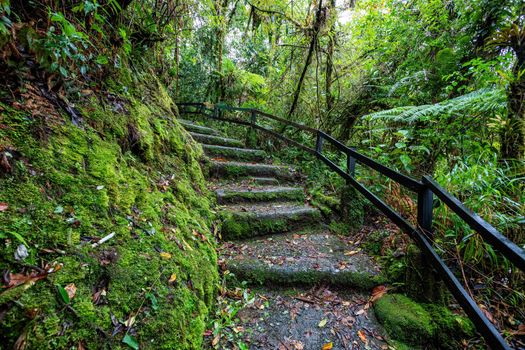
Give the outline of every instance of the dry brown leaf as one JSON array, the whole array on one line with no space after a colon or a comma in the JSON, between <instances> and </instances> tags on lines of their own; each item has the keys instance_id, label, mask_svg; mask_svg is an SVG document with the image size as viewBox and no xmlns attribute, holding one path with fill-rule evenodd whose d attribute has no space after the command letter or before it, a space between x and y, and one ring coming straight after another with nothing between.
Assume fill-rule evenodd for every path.
<instances>
[{"instance_id":1,"label":"dry brown leaf","mask_svg":"<svg viewBox=\"0 0 525 350\"><path fill-rule=\"evenodd\" d=\"M64 288L66 291L68 295L70 300L72 300L76 294L77 288L74 283L67 284Z\"/></svg>"},{"instance_id":2,"label":"dry brown leaf","mask_svg":"<svg viewBox=\"0 0 525 350\"><path fill-rule=\"evenodd\" d=\"M493 316L487 309L484 305L479 305L479 306L481 310L487 318L491 323L495 324L496 321L495 320Z\"/></svg>"},{"instance_id":3,"label":"dry brown leaf","mask_svg":"<svg viewBox=\"0 0 525 350\"><path fill-rule=\"evenodd\" d=\"M2 212L8 209L9 207L9 205L8 204L4 202L0 202L0 212Z\"/></svg>"},{"instance_id":4,"label":"dry brown leaf","mask_svg":"<svg viewBox=\"0 0 525 350\"><path fill-rule=\"evenodd\" d=\"M322 348L322 350L331 350L333 347L333 343L331 342L324 344Z\"/></svg>"},{"instance_id":5,"label":"dry brown leaf","mask_svg":"<svg viewBox=\"0 0 525 350\"><path fill-rule=\"evenodd\" d=\"M383 285L379 285L381 286L376 286L373 290L369 301L371 302L369 303L373 303L378 300L386 294L388 289Z\"/></svg>"},{"instance_id":6,"label":"dry brown leaf","mask_svg":"<svg viewBox=\"0 0 525 350\"><path fill-rule=\"evenodd\" d=\"M343 254L346 256L352 256L360 252L358 251L360 250L350 250L352 251L347 251Z\"/></svg>"},{"instance_id":7,"label":"dry brown leaf","mask_svg":"<svg viewBox=\"0 0 525 350\"><path fill-rule=\"evenodd\" d=\"M292 342L295 350L303 350L304 348L304 344L302 342L295 340L293 341Z\"/></svg>"},{"instance_id":8,"label":"dry brown leaf","mask_svg":"<svg viewBox=\"0 0 525 350\"><path fill-rule=\"evenodd\" d=\"M359 330L357 333L362 342L366 344L367 343L367 339L366 335L363 330Z\"/></svg>"},{"instance_id":9,"label":"dry brown leaf","mask_svg":"<svg viewBox=\"0 0 525 350\"><path fill-rule=\"evenodd\" d=\"M214 347L218 344L220 339L220 335L217 335L212 341L212 346Z\"/></svg>"},{"instance_id":10,"label":"dry brown leaf","mask_svg":"<svg viewBox=\"0 0 525 350\"><path fill-rule=\"evenodd\" d=\"M366 311L366 309L362 309L358 310L355 314L356 315L360 315L365 313Z\"/></svg>"},{"instance_id":11,"label":"dry brown leaf","mask_svg":"<svg viewBox=\"0 0 525 350\"><path fill-rule=\"evenodd\" d=\"M28 275L13 273L8 273L8 284L3 288L10 288L18 286L27 283L29 284L45 278L51 273L53 273L61 269L61 265L56 265L52 267L49 265L47 265L43 272L39 272L33 271Z\"/></svg>"},{"instance_id":12,"label":"dry brown leaf","mask_svg":"<svg viewBox=\"0 0 525 350\"><path fill-rule=\"evenodd\" d=\"M515 335L521 336L525 335L525 324L521 324L518 326L518 330L510 332L513 333L511 334L517 336Z\"/></svg>"}]
</instances>

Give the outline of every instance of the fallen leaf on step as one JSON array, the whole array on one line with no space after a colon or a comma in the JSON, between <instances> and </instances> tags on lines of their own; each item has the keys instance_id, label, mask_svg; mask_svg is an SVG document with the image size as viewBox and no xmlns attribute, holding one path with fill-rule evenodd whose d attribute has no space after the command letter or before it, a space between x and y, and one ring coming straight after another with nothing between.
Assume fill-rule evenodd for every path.
<instances>
[{"instance_id":1,"label":"fallen leaf on step","mask_svg":"<svg viewBox=\"0 0 525 350\"><path fill-rule=\"evenodd\" d=\"M324 344L322 348L322 350L331 350L333 347L333 343L331 342Z\"/></svg>"},{"instance_id":2,"label":"fallen leaf on step","mask_svg":"<svg viewBox=\"0 0 525 350\"><path fill-rule=\"evenodd\" d=\"M387 289L386 286L382 285L378 286L376 286L372 291L372 293L369 302L372 303L373 303L378 300L387 293Z\"/></svg>"},{"instance_id":3,"label":"fallen leaf on step","mask_svg":"<svg viewBox=\"0 0 525 350\"><path fill-rule=\"evenodd\" d=\"M295 340L293 340L292 343L294 347L295 350L303 350L304 348L304 344L302 342Z\"/></svg>"},{"instance_id":4,"label":"fallen leaf on step","mask_svg":"<svg viewBox=\"0 0 525 350\"><path fill-rule=\"evenodd\" d=\"M327 323L328 320L327 319L323 319L319 322L318 326L319 328L323 328Z\"/></svg>"},{"instance_id":5,"label":"fallen leaf on step","mask_svg":"<svg viewBox=\"0 0 525 350\"><path fill-rule=\"evenodd\" d=\"M366 344L367 343L367 339L366 335L363 330L359 330L357 333L362 342Z\"/></svg>"},{"instance_id":6,"label":"fallen leaf on step","mask_svg":"<svg viewBox=\"0 0 525 350\"><path fill-rule=\"evenodd\" d=\"M356 315L360 315L365 313L367 311L365 309L361 309L354 314Z\"/></svg>"},{"instance_id":7,"label":"fallen leaf on step","mask_svg":"<svg viewBox=\"0 0 525 350\"><path fill-rule=\"evenodd\" d=\"M360 252L358 251L360 250L350 250L352 251L347 251L343 254L346 256L352 256Z\"/></svg>"},{"instance_id":8,"label":"fallen leaf on step","mask_svg":"<svg viewBox=\"0 0 525 350\"><path fill-rule=\"evenodd\" d=\"M68 295L70 300L74 298L75 294L76 294L77 288L74 283L71 283L67 285L64 288Z\"/></svg>"}]
</instances>

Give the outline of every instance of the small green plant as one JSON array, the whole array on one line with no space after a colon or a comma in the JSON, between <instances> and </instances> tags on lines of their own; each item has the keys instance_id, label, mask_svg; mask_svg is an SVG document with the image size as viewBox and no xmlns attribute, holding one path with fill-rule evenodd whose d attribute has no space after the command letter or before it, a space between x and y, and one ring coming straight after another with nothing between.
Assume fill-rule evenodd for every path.
<instances>
[{"instance_id":1,"label":"small green plant","mask_svg":"<svg viewBox=\"0 0 525 350\"><path fill-rule=\"evenodd\" d=\"M0 2L0 34L5 35L9 34L10 28L12 27L12 23L8 16L11 14L10 5L10 4L9 0L3 0L1 1Z\"/></svg>"},{"instance_id":2,"label":"small green plant","mask_svg":"<svg viewBox=\"0 0 525 350\"><path fill-rule=\"evenodd\" d=\"M68 78L75 67L78 67L81 73L84 74L88 71L86 52L91 45L87 35L77 29L61 12L56 12L49 15L51 21L54 25L50 26L44 38L37 40L35 44L39 48L40 58L40 64L46 68L51 72L59 72L62 77Z\"/></svg>"}]
</instances>

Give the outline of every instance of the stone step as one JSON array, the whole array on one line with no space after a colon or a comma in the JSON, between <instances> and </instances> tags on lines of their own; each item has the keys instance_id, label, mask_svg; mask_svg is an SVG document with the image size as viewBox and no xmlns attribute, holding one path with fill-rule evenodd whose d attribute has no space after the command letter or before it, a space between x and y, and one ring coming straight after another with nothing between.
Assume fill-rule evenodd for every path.
<instances>
[{"instance_id":1,"label":"stone step","mask_svg":"<svg viewBox=\"0 0 525 350\"><path fill-rule=\"evenodd\" d=\"M266 152L262 151L262 150L233 147L213 145L206 144L202 144L202 147L206 155L211 158L218 157L230 160L251 161L260 161L264 160L266 156Z\"/></svg>"},{"instance_id":2,"label":"stone step","mask_svg":"<svg viewBox=\"0 0 525 350\"><path fill-rule=\"evenodd\" d=\"M255 177L271 177L291 181L298 177L298 174L291 167L257 163L251 163L215 160L213 158L210 162L209 173L210 177L215 178L224 178Z\"/></svg>"},{"instance_id":3,"label":"stone step","mask_svg":"<svg viewBox=\"0 0 525 350\"><path fill-rule=\"evenodd\" d=\"M364 290L368 290L384 282L384 278L371 258L357 248L347 239L334 235L327 231L320 230L312 232L293 232L282 235L254 238L242 241L222 243L220 250L221 259L226 269L232 272L241 281L245 280L253 284L304 285L316 285L321 283Z\"/></svg>"},{"instance_id":4,"label":"stone step","mask_svg":"<svg viewBox=\"0 0 525 350\"><path fill-rule=\"evenodd\" d=\"M248 344L250 350L298 349L311 350L331 349L336 350L350 349L365 350L401 349L401 347L393 346L392 341L387 337L383 328L376 319L372 308L365 308L371 295L359 291L339 290L327 287L312 288L290 287L286 288L272 287L259 287L254 290L253 297L250 303L244 303L236 314L238 328L247 330L243 335L243 341ZM221 349L232 348L227 337L222 337L215 347ZM205 349L213 349L214 335L209 335L206 339L208 345ZM238 301L234 297L230 297L232 302ZM407 346L402 349L414 349Z\"/></svg>"},{"instance_id":5,"label":"stone step","mask_svg":"<svg viewBox=\"0 0 525 350\"><path fill-rule=\"evenodd\" d=\"M241 204L222 206L219 214L222 221L221 232L222 238L228 240L245 238L278 233L283 233L309 225L314 226L319 224L321 217L319 210L312 207L291 202L282 203L278 202L275 203Z\"/></svg>"},{"instance_id":6,"label":"stone step","mask_svg":"<svg viewBox=\"0 0 525 350\"><path fill-rule=\"evenodd\" d=\"M217 198L218 204L255 202L290 201L297 201L301 202L304 201L305 197L303 188L299 187L258 186L247 186L238 185L236 186L226 186L215 190Z\"/></svg>"},{"instance_id":7,"label":"stone step","mask_svg":"<svg viewBox=\"0 0 525 350\"><path fill-rule=\"evenodd\" d=\"M279 180L275 178L269 177L251 177L250 180L253 183L259 185L279 185Z\"/></svg>"},{"instance_id":8,"label":"stone step","mask_svg":"<svg viewBox=\"0 0 525 350\"><path fill-rule=\"evenodd\" d=\"M194 132L189 132L195 141L205 144L212 145L228 146L235 147L239 147L241 148L245 146L240 140L223 137L219 136L203 134Z\"/></svg>"},{"instance_id":9,"label":"stone step","mask_svg":"<svg viewBox=\"0 0 525 350\"><path fill-rule=\"evenodd\" d=\"M183 119L178 119L179 123L188 131L202 134L220 136L220 132L216 130L209 127L198 125L191 121Z\"/></svg>"}]
</instances>

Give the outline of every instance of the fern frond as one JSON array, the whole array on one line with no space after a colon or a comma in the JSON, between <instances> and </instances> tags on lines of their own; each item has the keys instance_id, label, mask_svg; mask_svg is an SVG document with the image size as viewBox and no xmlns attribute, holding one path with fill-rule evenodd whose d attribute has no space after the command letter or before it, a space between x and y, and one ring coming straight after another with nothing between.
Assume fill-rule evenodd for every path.
<instances>
[{"instance_id":1,"label":"fern frond","mask_svg":"<svg viewBox=\"0 0 525 350\"><path fill-rule=\"evenodd\" d=\"M387 120L395 122L413 123L417 121L432 120L437 120L440 118L447 118L451 116L472 116L487 115L487 117L493 116L504 111L506 107L506 96L503 89L481 89L470 93L432 105L410 106L399 107L370 114L365 117L371 120Z\"/></svg>"}]
</instances>

